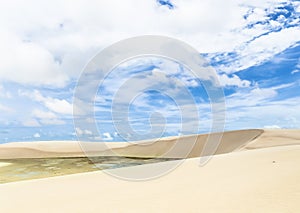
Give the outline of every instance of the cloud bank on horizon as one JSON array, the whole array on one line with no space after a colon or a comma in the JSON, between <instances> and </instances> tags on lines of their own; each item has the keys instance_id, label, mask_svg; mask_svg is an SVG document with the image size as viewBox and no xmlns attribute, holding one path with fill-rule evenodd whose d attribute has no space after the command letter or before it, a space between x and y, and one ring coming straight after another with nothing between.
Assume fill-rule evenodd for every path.
<instances>
[{"instance_id":1,"label":"cloud bank on horizon","mask_svg":"<svg viewBox=\"0 0 300 213\"><path fill-rule=\"evenodd\" d=\"M77 79L87 62L102 49L120 40L135 36L149 34L170 36L186 42L198 50L217 71L226 96L226 122L225 129L258 128L300 128L300 34L300 2L275 0L265 1L230 0L226 1L216 0L209 1L187 0L156 0L141 1L137 0L111 1L82 1L66 2L56 1L42 2L33 0L24 2L20 1L10 1L0 7L0 57L0 142L42 140L70 140L75 138L76 134L84 135L88 138L96 140L100 138L88 129L74 129L72 117L72 98ZM113 73L124 73L118 76L118 83L128 76L132 70L139 72L149 72L153 78L159 70L175 73L199 99L198 106L203 125L200 132L208 131L209 115L209 106L204 92L197 92L198 82L186 75L182 66L173 62L156 58L144 58L116 68ZM133 107L132 112L143 110L147 112L158 109L165 114L170 122L165 136L178 134L178 112L172 100L155 94L148 94L148 97L140 96ZM101 125L102 139L108 141L117 141L121 139L110 123L110 117L107 109L110 91L117 88L117 84L109 81L101 88L105 94L99 95L96 100L97 121ZM146 132L149 127L146 116L150 114L136 113L132 118L132 125L137 127L139 132Z\"/></svg>"}]
</instances>

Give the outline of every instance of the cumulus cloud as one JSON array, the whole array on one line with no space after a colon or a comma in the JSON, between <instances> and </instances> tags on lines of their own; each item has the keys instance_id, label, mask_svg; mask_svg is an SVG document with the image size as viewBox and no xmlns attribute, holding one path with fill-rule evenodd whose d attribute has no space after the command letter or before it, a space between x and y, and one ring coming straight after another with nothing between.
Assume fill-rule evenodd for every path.
<instances>
[{"instance_id":1,"label":"cumulus cloud","mask_svg":"<svg viewBox=\"0 0 300 213\"><path fill-rule=\"evenodd\" d=\"M221 85L224 86L230 86L245 87L249 87L251 84L251 82L247 80L241 80L238 76L233 74L232 77L227 76L229 75L223 74L221 75L219 75L219 80Z\"/></svg>"},{"instance_id":2,"label":"cumulus cloud","mask_svg":"<svg viewBox=\"0 0 300 213\"><path fill-rule=\"evenodd\" d=\"M42 104L47 108L52 111L56 113L63 114L72 114L73 110L73 108L72 104L67 101L63 99L58 99L50 97L44 97L38 90L34 90L33 92L28 91L24 91L20 90L19 93L19 95L28 97L35 101L36 101Z\"/></svg>"},{"instance_id":3,"label":"cumulus cloud","mask_svg":"<svg viewBox=\"0 0 300 213\"><path fill-rule=\"evenodd\" d=\"M101 139L106 140L113 140L113 138L110 133L106 132L102 134L103 136L103 138Z\"/></svg>"},{"instance_id":4,"label":"cumulus cloud","mask_svg":"<svg viewBox=\"0 0 300 213\"><path fill-rule=\"evenodd\" d=\"M83 130L77 127L75 130L76 130L77 135L81 136L84 135L93 135L92 131L91 131L87 129L85 129Z\"/></svg>"},{"instance_id":5,"label":"cumulus cloud","mask_svg":"<svg viewBox=\"0 0 300 213\"><path fill-rule=\"evenodd\" d=\"M36 133L32 136L35 138L40 138L41 137L39 133Z\"/></svg>"},{"instance_id":6,"label":"cumulus cloud","mask_svg":"<svg viewBox=\"0 0 300 213\"><path fill-rule=\"evenodd\" d=\"M280 6L281 2L276 0L268 1L240 1L230 0L226 1L216 0L208 1L188 0L180 0L174 1L175 9L169 10L166 6L161 7L155 0L142 2L138 0L88 1L64 2L58 1L40 2L33 0L24 2L8 2L0 7L1 30L0 35L1 48L0 53L2 60L0 64L0 80L7 80L24 84L45 85L56 87L64 87L70 79L77 78L83 68L90 58L96 54L99 50L119 40L134 36L146 34L159 34L174 37L185 41L196 48L201 52L207 53L226 52L237 52L239 61L233 63L227 68L228 72L234 72L259 63L289 47L299 40L299 29L295 27L280 30L276 32L269 32L279 27L284 27L280 20L269 20L268 14L273 12ZM296 10L300 7L294 4ZM14 14L10 11L19 11ZM257 24L256 22L263 23L267 24Z\"/></svg>"},{"instance_id":7,"label":"cumulus cloud","mask_svg":"<svg viewBox=\"0 0 300 213\"><path fill-rule=\"evenodd\" d=\"M40 86L53 89L57 88L62 89L71 81L77 79L81 71L87 63L98 51L122 39L145 34L153 34L169 36L182 40L194 47L211 61L220 73L221 86L242 88L227 98L228 120L235 124L237 128L251 123L251 119L261 121L261 127L276 123L276 118L284 123L282 127L290 125L299 126L298 106L299 98L276 102L280 89L288 86L265 88L256 87L246 79L234 73L265 62L286 49L294 46L299 42L300 32L299 26L300 20L296 12L299 12L300 4L296 2L286 2L279 0L262 1L258 0L225 1L219 0L204 1L192 0L173 0L174 9L159 5L156 0L150 1L131 0L91 1L87 2L82 0L70 2L57 0L45 2L32 0L24 2L7 2L1 5L0 12L0 55L1 59L0 68L0 82L15 82L23 89L19 91L19 96L25 96L32 100L31 104L40 103L42 109L31 108L26 110L31 117L24 116L21 121L24 126L35 127L48 124L53 125L65 124L64 117L69 117L72 113L72 105L70 99L51 97L50 93L33 90L24 90L24 88L39 88ZM163 84L169 82L171 86L175 85L169 75L180 76L179 80L189 87L194 88L200 85L192 76L186 74L179 65L171 62L158 63L158 61L151 61L156 69L151 69L146 79L136 79L132 83L136 87L127 89L120 97L126 101L130 98L128 94L137 93L138 88L159 81ZM107 81L106 93L101 96L101 105L96 106L96 111L107 112L108 95L115 91L123 84L122 77L129 73L123 72L117 72L116 76ZM204 118L203 126L208 129L207 124L211 120L207 112L210 108L209 104L199 104L199 111ZM172 118L179 115L169 104L163 104L159 112ZM145 64L143 60L125 63L119 67L130 70ZM12 99L13 95L0 85L0 94L1 100ZM89 137L95 137L86 125L83 129L76 129L77 134ZM145 100L140 99L135 102L137 107L148 107L149 111L155 109ZM0 103L0 112L12 112L9 102ZM188 110L190 113L184 117L190 119L190 126L197 126L193 120L197 111ZM112 140L114 130L107 129L103 137L107 140ZM292 5L296 11L290 11L289 18L283 6ZM84 105L79 105L77 110L79 115L86 115ZM183 99L186 97L175 88L172 92ZM178 128L174 121L171 125L175 132ZM299 69L296 67L290 74L297 74ZM110 121L104 117L100 121L104 123ZM136 124L146 122L140 119ZM185 109L190 109L187 103ZM163 88L157 84L156 88Z\"/></svg>"},{"instance_id":8,"label":"cumulus cloud","mask_svg":"<svg viewBox=\"0 0 300 213\"><path fill-rule=\"evenodd\" d=\"M52 54L46 49L42 47L38 44L33 42L24 42L20 36L14 35L10 33L2 32L0 38L0 46L1 44L0 57L3 59L0 64L0 80L6 80L25 84L42 85L63 86L66 80L68 79L66 74L60 70L59 64L55 62Z\"/></svg>"},{"instance_id":9,"label":"cumulus cloud","mask_svg":"<svg viewBox=\"0 0 300 213\"><path fill-rule=\"evenodd\" d=\"M32 116L35 118L41 123L47 125L61 125L66 123L63 120L59 119L55 113L48 111L44 111L37 109L35 109L34 111L33 109Z\"/></svg>"}]
</instances>

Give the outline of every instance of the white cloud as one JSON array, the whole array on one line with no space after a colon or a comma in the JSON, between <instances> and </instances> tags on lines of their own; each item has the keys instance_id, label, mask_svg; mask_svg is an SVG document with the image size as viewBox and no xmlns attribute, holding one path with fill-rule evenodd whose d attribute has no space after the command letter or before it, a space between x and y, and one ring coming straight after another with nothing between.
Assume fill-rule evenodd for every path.
<instances>
[{"instance_id":1,"label":"white cloud","mask_svg":"<svg viewBox=\"0 0 300 213\"><path fill-rule=\"evenodd\" d=\"M300 124L300 116L298 112L300 110L300 106L298 104L300 100L300 97L297 97L279 101L263 102L256 105L248 106L243 105L238 108L227 108L226 116L227 120L226 126L230 129L251 128L263 128L267 126L271 126L275 125L284 128L299 128Z\"/></svg>"},{"instance_id":2,"label":"white cloud","mask_svg":"<svg viewBox=\"0 0 300 213\"><path fill-rule=\"evenodd\" d=\"M41 137L39 133L36 133L32 136L35 138L40 138Z\"/></svg>"},{"instance_id":3,"label":"white cloud","mask_svg":"<svg viewBox=\"0 0 300 213\"><path fill-rule=\"evenodd\" d=\"M240 62L234 63L230 72L260 63L292 45L299 40L299 29L295 27L267 34L247 44L253 38L271 30L281 24L279 20L262 26L258 24L250 29L245 28L248 24L268 19L267 14L272 12L281 1L276 0L266 1L240 1L230 0L226 1L218 0L205 1L191 0L175 0L176 9L171 11L158 6L155 0L142 2L138 0L86 1L67 2L56 1L42 2L32 0L30 1L7 2L0 7L0 22L1 26L0 37L0 56L2 60L0 64L0 80L7 80L24 84L47 85L58 87L64 86L71 78L77 78L83 68L90 58L103 48L122 39L139 35L150 34L156 34L174 37L185 41L196 48L201 52L211 53L220 52L238 52ZM255 8L246 20L242 17L254 8ZM10 11L19 11L14 14ZM293 3L297 9L300 7Z\"/></svg>"},{"instance_id":4,"label":"white cloud","mask_svg":"<svg viewBox=\"0 0 300 213\"><path fill-rule=\"evenodd\" d=\"M298 13L300 13L300 2L296 1L293 1L293 3L295 6L295 11Z\"/></svg>"},{"instance_id":5,"label":"white cloud","mask_svg":"<svg viewBox=\"0 0 300 213\"><path fill-rule=\"evenodd\" d=\"M290 87L294 85L294 83L290 83L292 84L285 84L273 87L267 88L259 88L256 84L256 87L251 89L247 91L240 91L226 97L226 107L229 108L235 108L240 107L238 108L244 107L257 106L255 105L265 104L271 101L271 99L277 96L278 94L278 90L285 88Z\"/></svg>"},{"instance_id":6,"label":"white cloud","mask_svg":"<svg viewBox=\"0 0 300 213\"><path fill-rule=\"evenodd\" d=\"M242 80L236 75L232 75L232 77L228 77L228 75L224 74L220 75L219 76L219 80L221 85L224 86L230 86L245 87L249 87L251 84L251 82L247 80Z\"/></svg>"},{"instance_id":7,"label":"white cloud","mask_svg":"<svg viewBox=\"0 0 300 213\"><path fill-rule=\"evenodd\" d=\"M277 54L294 45L299 41L300 35L300 29L297 27L293 27L285 29L278 32L272 32L265 36L260 37L247 44L243 44L239 47L233 50L237 56L232 61L232 56L225 57L225 63L227 59L230 63L224 65L224 64L219 65L218 68L220 70L229 73L234 73L238 71L246 69L250 67L258 65L270 59Z\"/></svg>"},{"instance_id":8,"label":"white cloud","mask_svg":"<svg viewBox=\"0 0 300 213\"><path fill-rule=\"evenodd\" d=\"M300 115L298 112L300 109L299 103L300 97L289 98L282 100L277 100L278 94L280 94L280 90L286 88L291 87L295 85L294 83L290 84L283 84L278 86L267 88L259 88L257 85L256 88L245 91L241 91L232 95L228 96L226 99L226 118L227 122L226 124L227 128L231 129L248 128L262 128L275 125L279 126L282 128L299 128L300 124Z\"/></svg>"},{"instance_id":9,"label":"white cloud","mask_svg":"<svg viewBox=\"0 0 300 213\"><path fill-rule=\"evenodd\" d=\"M203 53L210 53L221 61L228 62L219 66L220 70L227 71L219 77L223 86L234 86L241 87L248 92L241 91L228 97L227 102L230 114L229 119L241 119L248 116L258 119L267 118L262 126L271 124L274 119L284 119L284 107L291 107L287 110L290 114L289 122L296 125L299 120L297 116L297 100L292 100L296 107L286 102L278 102L277 106L271 104L271 100L277 96L279 88L257 88L247 89L252 84L248 81L241 79L236 75L226 75L264 62L298 42L300 36L299 19L289 20L284 20L282 16L277 20L270 20L269 14L275 11L278 4L283 1L273 0L267 1L255 0L251 1L245 0L238 1L234 0L222 1L174 0L177 9L171 11L157 5L156 0L146 1L134 0L88 1L62 2L57 0L45 2L32 0L24 2L13 2L9 1L1 5L0 12L0 55L1 59L0 68L0 81L10 81L27 85L59 87L65 86L72 77L76 79L88 61L101 49L122 39L145 34L154 34L170 36L185 41ZM33 110L30 118L24 117L23 126L37 126L43 124L63 124L62 116L68 116L72 114L72 105L69 100L50 97L36 90L34 91L20 91L19 95L24 95L41 104L50 111ZM171 83L167 76L162 75L159 71L169 74L181 74L181 82L191 87L197 86L197 82L189 75L184 75L177 64L170 62L160 63L156 71L150 73L147 79L133 81L135 88L127 89L122 98L126 101L130 98L127 94L138 94L138 86L150 86L152 82ZM121 78L114 78L108 83L110 91L116 91L123 82L117 81ZM0 98L8 98L13 96L0 86ZM170 116L177 112L165 106L161 111ZM5 101L0 107L1 111L12 112ZM293 22L296 27L285 28L283 21ZM94 136L90 130L78 130L80 134ZM147 103L142 100L136 105L150 107ZM174 90L172 94L177 94L176 99L181 95L180 91ZM292 2L299 12L300 3ZM141 60L134 65L142 65L146 62ZM187 117L192 118L196 113L192 111ZM275 118L271 116L272 109L276 111ZM84 107L76 110L82 110L81 114L85 114ZM103 95L103 104L107 104L106 99ZM105 137L112 138L109 132ZM225 53L224 57L220 56L220 52ZM298 68L290 73L295 74ZM205 106L203 112L210 107ZM16 14L10 11L19 11Z\"/></svg>"},{"instance_id":10,"label":"white cloud","mask_svg":"<svg viewBox=\"0 0 300 213\"><path fill-rule=\"evenodd\" d=\"M263 127L266 129L281 129L281 127L277 125L267 125Z\"/></svg>"},{"instance_id":11,"label":"white cloud","mask_svg":"<svg viewBox=\"0 0 300 213\"><path fill-rule=\"evenodd\" d=\"M63 120L59 119L55 113L48 111L43 111L38 109L34 109L36 110L33 110L32 115L35 119L39 120L40 123L47 125L58 125L65 124L65 122Z\"/></svg>"},{"instance_id":12,"label":"white cloud","mask_svg":"<svg viewBox=\"0 0 300 213\"><path fill-rule=\"evenodd\" d=\"M83 130L78 127L76 127L76 132L79 136L86 135L93 135L92 131L85 129Z\"/></svg>"},{"instance_id":13,"label":"white cloud","mask_svg":"<svg viewBox=\"0 0 300 213\"><path fill-rule=\"evenodd\" d=\"M104 133L103 134L103 138L101 139L106 140L113 140L113 138L110 133L106 132Z\"/></svg>"},{"instance_id":14,"label":"white cloud","mask_svg":"<svg viewBox=\"0 0 300 213\"><path fill-rule=\"evenodd\" d=\"M35 117L45 119L55 119L58 117L52 112L47 112L40 110L37 109L32 112L32 113Z\"/></svg>"},{"instance_id":15,"label":"white cloud","mask_svg":"<svg viewBox=\"0 0 300 213\"><path fill-rule=\"evenodd\" d=\"M63 114L72 114L73 110L73 108L72 104L67 101L63 99L58 99L50 97L45 97L37 90L32 91L34 92L24 91L19 91L19 95L28 97L35 101L42 103L45 107L52 111L56 113Z\"/></svg>"},{"instance_id":16,"label":"white cloud","mask_svg":"<svg viewBox=\"0 0 300 213\"><path fill-rule=\"evenodd\" d=\"M297 68L290 73L293 74L300 72L300 59L299 57L298 62L295 68Z\"/></svg>"},{"instance_id":17,"label":"white cloud","mask_svg":"<svg viewBox=\"0 0 300 213\"><path fill-rule=\"evenodd\" d=\"M72 104L71 104L65 100L61 100L48 97L44 102L45 106L49 109L57 113L66 114L72 114Z\"/></svg>"},{"instance_id":18,"label":"white cloud","mask_svg":"<svg viewBox=\"0 0 300 213\"><path fill-rule=\"evenodd\" d=\"M266 20L267 19L266 17L267 13L264 9L263 11L263 8L254 8L251 14L247 17L247 21L252 22L257 22L262 20Z\"/></svg>"},{"instance_id":19,"label":"white cloud","mask_svg":"<svg viewBox=\"0 0 300 213\"><path fill-rule=\"evenodd\" d=\"M68 79L67 74L60 70L59 64L54 61L54 57L49 51L38 44L33 42L26 42L22 41L22 38L19 34L18 36L11 33L1 32L0 35L0 44L1 48L0 52L0 56L2 60L0 64L0 80L6 80L20 83L25 84L40 84L55 86L63 86Z\"/></svg>"}]
</instances>

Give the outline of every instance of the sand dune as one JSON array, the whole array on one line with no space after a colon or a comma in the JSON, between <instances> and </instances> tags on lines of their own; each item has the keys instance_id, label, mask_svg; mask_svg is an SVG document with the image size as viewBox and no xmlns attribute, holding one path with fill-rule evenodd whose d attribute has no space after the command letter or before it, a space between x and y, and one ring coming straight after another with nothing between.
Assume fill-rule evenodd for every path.
<instances>
[{"instance_id":1,"label":"sand dune","mask_svg":"<svg viewBox=\"0 0 300 213\"><path fill-rule=\"evenodd\" d=\"M203 150L210 137L217 138L222 137L219 145L216 151L211 153L219 154L228 153L233 151L246 144L252 140L260 136L264 130L254 129L252 130L247 130L229 131L222 134L216 133L210 135L206 134L187 136L176 138L170 140L166 140L162 139L156 142L152 143L151 142L134 145L126 146L128 147L116 148L111 151L119 155L133 157L160 157L167 158L165 157L178 158L189 158L202 156L204 155Z\"/></svg>"},{"instance_id":2,"label":"sand dune","mask_svg":"<svg viewBox=\"0 0 300 213\"><path fill-rule=\"evenodd\" d=\"M300 130L296 129L278 129L274 130L264 130L264 132L258 137L254 140L250 142L245 144L240 150L249 149L254 149L272 147L276 146L295 145L300 145Z\"/></svg>"},{"instance_id":3,"label":"sand dune","mask_svg":"<svg viewBox=\"0 0 300 213\"><path fill-rule=\"evenodd\" d=\"M0 184L0 212L124 212L239 212L288 212L300 212L300 156L300 130L240 130L236 131L225 132L214 157L204 167L199 167L202 151L208 135L187 136L179 138L167 138L152 143L148 141L138 145L122 143L116 144L110 144L114 154L139 157L160 156L171 157L169 156L183 157L179 149L184 149L186 144L191 144L196 142L187 159L178 161L183 163L171 172L159 178L141 182L120 180L105 173L109 171L100 171L10 183ZM0 158L25 157L36 157L74 155L83 155L81 148L77 142L36 142L32 143L13 143L0 145ZM127 174L142 173L149 174L174 163L175 161L155 163L133 167L127 167L111 170L115 174L129 173ZM102 146L86 143L85 148L90 151L96 151L104 155L109 155L113 153L106 150L107 146ZM213 137L220 137L216 133Z\"/></svg>"},{"instance_id":4,"label":"sand dune","mask_svg":"<svg viewBox=\"0 0 300 213\"><path fill-rule=\"evenodd\" d=\"M82 157L86 155L83 151L78 141L40 141L38 142L15 142L3 144L0 144L0 159L5 159L26 158L34 158L57 157ZM87 142L83 142L91 150L85 150L91 154L96 155L104 150L108 148L114 148L119 147L128 146L128 143L123 142L119 143L120 142L99 143Z\"/></svg>"},{"instance_id":5,"label":"sand dune","mask_svg":"<svg viewBox=\"0 0 300 213\"><path fill-rule=\"evenodd\" d=\"M44 179L25 181L0 185L0 212L7 212L139 212L226 212L231 213L264 212L286 213L300 211L300 186L299 182L300 176L300 145L285 146L224 154L215 156L210 162L203 167L199 167L199 158L186 159L182 165L169 174L155 180L140 182L121 181L102 172L96 172L64 176ZM152 164L135 167L121 168L131 172L141 167L145 170L152 170L170 162Z\"/></svg>"},{"instance_id":6,"label":"sand dune","mask_svg":"<svg viewBox=\"0 0 300 213\"><path fill-rule=\"evenodd\" d=\"M254 129L250 130L241 130L224 132L224 134L215 133L210 135L206 134L187 136L163 138L153 142L152 140L137 142L133 144L122 142L98 143L93 142L61 141L49 142L45 141L41 142L21 142L2 144L0 146L0 159L19 158L32 158L55 157L79 157L84 156L87 154L91 156L97 155L110 156L114 155L132 157L151 157L174 158L189 158L203 156L206 154L204 148L207 144L209 137L214 138L222 137L221 141L217 149L208 153L221 154L237 151L278 146L300 144L300 130L269 130Z\"/></svg>"}]
</instances>

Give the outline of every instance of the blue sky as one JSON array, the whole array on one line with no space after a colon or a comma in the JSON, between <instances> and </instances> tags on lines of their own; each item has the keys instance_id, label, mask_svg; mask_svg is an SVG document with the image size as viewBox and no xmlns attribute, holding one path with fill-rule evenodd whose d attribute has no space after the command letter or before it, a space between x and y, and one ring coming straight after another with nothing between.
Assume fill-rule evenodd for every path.
<instances>
[{"instance_id":1,"label":"blue sky","mask_svg":"<svg viewBox=\"0 0 300 213\"><path fill-rule=\"evenodd\" d=\"M72 111L73 94L78 79L82 71L91 58L104 48L118 41L135 36L149 34L169 36L184 41L198 50L201 54L216 70L226 98L226 130L252 128L300 128L300 1L251 1L217 0L209 1L187 0L160 1L150 0L145 1L131 0L113 1L78 1L70 3L57 1L42 3L38 1L31 1L14 3L10 2L0 7L0 53L1 57L0 68L0 142L43 140L75 140L77 135L84 136L89 140L119 141L123 139L114 127L110 109L114 94L125 80L137 74L143 74L145 78L139 81L145 83L155 79L167 88L163 77L180 80L195 97L198 112L191 110L187 119L193 127L192 117L198 117L201 121L198 127L198 132L209 131L211 115L208 97L199 79L192 78L189 70L177 63L165 59L152 57L138 59L122 64L113 70L99 90L95 104L95 115L99 130L97 134L87 128L82 129L74 127ZM147 134L151 128L148 117L154 112L160 112L165 118L158 117L152 127L159 127L159 122L166 122L166 129L162 136L196 133L180 131L181 118L177 103L185 99L178 91L176 100L152 90L137 96L129 110L129 119L133 128L140 134ZM171 84L167 89L174 91ZM165 76L158 75L159 72L165 73Z\"/></svg>"}]
</instances>

